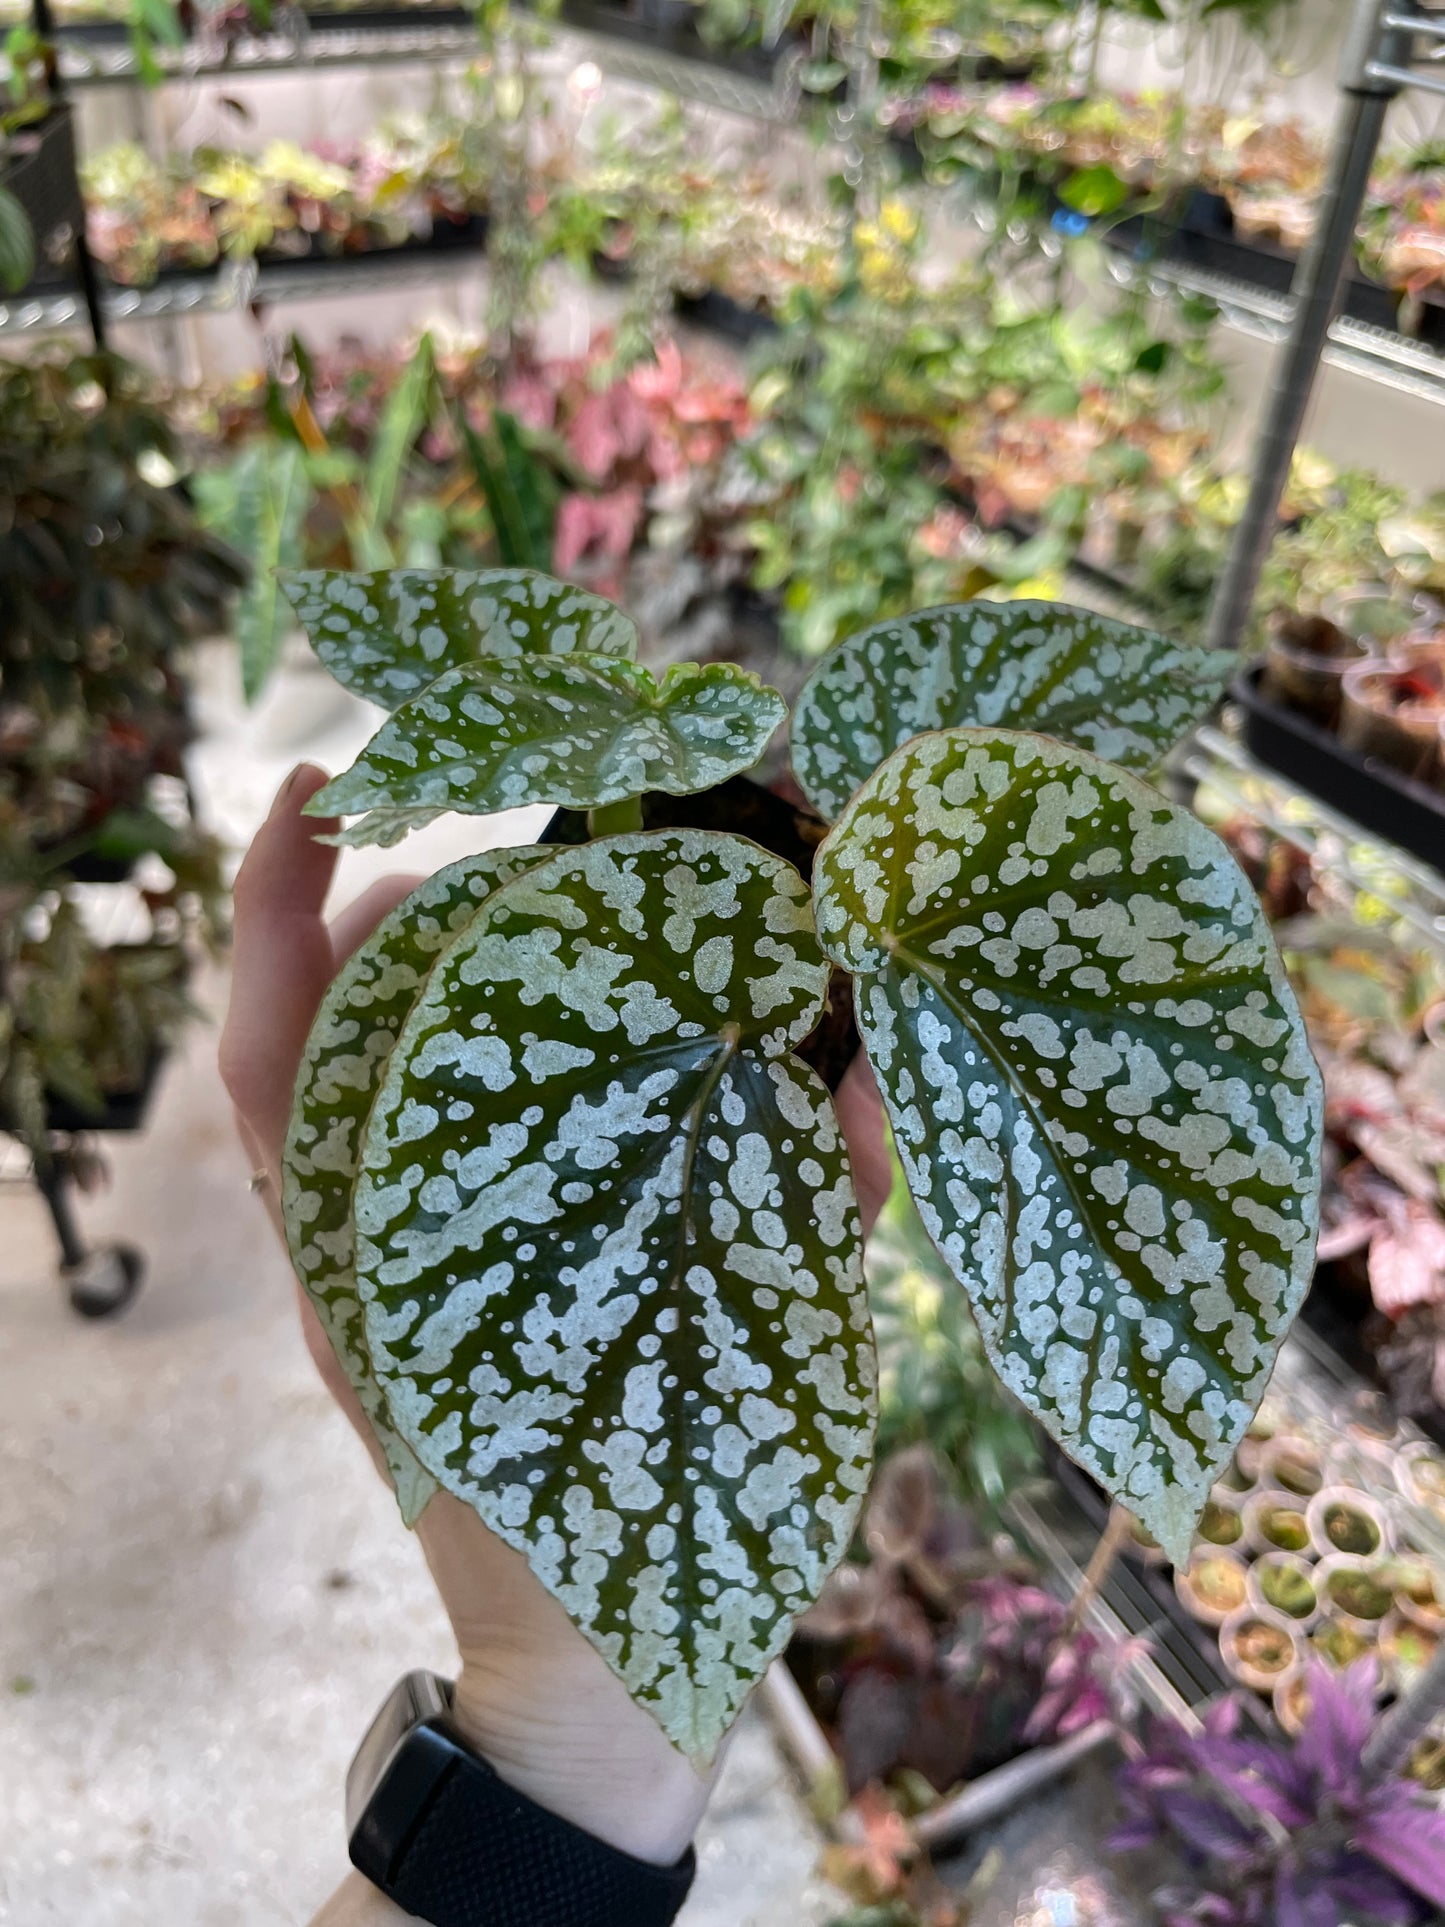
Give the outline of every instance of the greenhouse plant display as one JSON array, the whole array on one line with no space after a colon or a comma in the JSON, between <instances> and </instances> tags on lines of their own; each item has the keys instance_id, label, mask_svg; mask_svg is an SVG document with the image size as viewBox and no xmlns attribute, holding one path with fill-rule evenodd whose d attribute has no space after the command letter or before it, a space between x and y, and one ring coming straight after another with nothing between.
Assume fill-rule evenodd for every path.
<instances>
[{"instance_id":1,"label":"greenhouse plant display","mask_svg":"<svg viewBox=\"0 0 1445 1927\"><path fill-rule=\"evenodd\" d=\"M0 381L0 671L0 1128L20 1137L53 1204L72 1305L93 1316L119 1309L139 1282L140 1256L124 1247L85 1253L62 1228L61 1187L95 1174L96 1158L53 1134L136 1126L166 1046L194 1013L186 993L192 942L219 932L223 897L218 848L191 817L179 759L189 733L180 655L187 640L222 625L228 600L244 575L238 559L203 532L178 486L180 445L137 370L103 355L8 364ZM99 940L78 909L74 885L124 880L141 863L137 932L121 944Z\"/></svg>"},{"instance_id":2,"label":"greenhouse plant display","mask_svg":"<svg viewBox=\"0 0 1445 1927\"><path fill-rule=\"evenodd\" d=\"M484 853L424 884L357 953L322 1005L299 1079L282 1187L292 1254L384 1445L409 1518L444 1484L520 1550L674 1744L706 1758L846 1547L869 1478L875 1371L848 1163L826 1087L796 1054L823 1012L834 965L851 976L860 1029L924 1223L971 1302L1002 1380L1176 1557L1252 1412L1311 1272L1322 1100L1297 1011L1256 901L1216 838L1137 777L1212 698L1225 664L1152 635L1044 604L961 605L856 636L818 666L792 722L793 766L827 832L806 883L789 863L730 833L726 781L755 764L785 712L781 699L732 665L674 666L660 682L636 665L633 626L610 604L529 573L301 574L286 589L324 664L392 712L358 762L311 801L312 814L355 817L343 841L389 843L438 814L552 803L577 845Z\"/></svg>"},{"instance_id":3,"label":"greenhouse plant display","mask_svg":"<svg viewBox=\"0 0 1445 1927\"><path fill-rule=\"evenodd\" d=\"M746 566L728 540L738 514L723 501L722 477L750 417L744 386L724 368L662 340L653 359L618 373L613 338L603 332L577 357L544 357L518 342L503 371L483 349L438 350L425 334L409 352L383 357L313 356L296 336L277 372L206 402L212 456L196 478L202 520L242 551L253 569L237 620L244 691L252 700L266 686L293 618L276 581L277 567L460 564L502 560L547 566L601 592L620 590L639 548L667 565L667 580L651 602L675 616L694 594L720 593Z\"/></svg>"},{"instance_id":4,"label":"greenhouse plant display","mask_svg":"<svg viewBox=\"0 0 1445 1927\"><path fill-rule=\"evenodd\" d=\"M1128 1654L1075 1624L1068 1604L1042 1588L1027 1559L989 1538L972 1512L944 1495L942 1470L925 1445L882 1460L858 1528L861 1557L838 1566L794 1633L788 1660L839 1756L845 1791L854 1797L871 1784L906 1788L914 1818L963 1781L972 1781L1021 1754L1111 1719L1124 1707Z\"/></svg>"}]
</instances>

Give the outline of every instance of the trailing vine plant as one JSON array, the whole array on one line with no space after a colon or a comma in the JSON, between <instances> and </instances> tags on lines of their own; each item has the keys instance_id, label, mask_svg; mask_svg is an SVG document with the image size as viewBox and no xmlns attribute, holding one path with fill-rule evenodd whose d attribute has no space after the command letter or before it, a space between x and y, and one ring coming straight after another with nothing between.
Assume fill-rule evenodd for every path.
<instances>
[{"instance_id":1,"label":"trailing vine plant","mask_svg":"<svg viewBox=\"0 0 1445 1927\"><path fill-rule=\"evenodd\" d=\"M304 1055L285 1160L284 1203L292 1256L382 1442L409 1521L444 1486L519 1550L640 1703L687 1754L706 1759L848 1544L871 1471L875 1366L849 1157L827 1087L800 1054L843 971L918 1210L972 1306L994 1369L1058 1440L1180 1560L1211 1484L1250 1419L1311 1273L1322 1127L1320 1081L1259 903L1223 843L1142 777L1217 694L1229 663L1149 633L1047 603L961 604L862 630L817 665L791 724L794 770L821 819L812 876L716 823L785 714L781 697L732 664L642 669L631 622L601 599L527 571L299 573L285 587L322 660L346 686L392 711L361 759L312 801L316 815L358 817L338 840L391 842L434 814L553 803L572 842L482 852L434 875L379 926L329 990Z\"/></svg>"}]
</instances>

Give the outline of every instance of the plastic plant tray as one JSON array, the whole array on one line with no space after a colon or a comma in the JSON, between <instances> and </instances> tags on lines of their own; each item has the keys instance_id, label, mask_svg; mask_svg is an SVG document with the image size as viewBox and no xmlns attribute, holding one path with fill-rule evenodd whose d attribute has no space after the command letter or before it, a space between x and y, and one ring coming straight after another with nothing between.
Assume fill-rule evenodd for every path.
<instances>
[{"instance_id":1,"label":"plastic plant tray","mask_svg":"<svg viewBox=\"0 0 1445 1927\"><path fill-rule=\"evenodd\" d=\"M1254 756L1354 820L1364 830L1390 841L1436 868L1445 870L1445 794L1400 773L1374 758L1362 756L1342 745L1332 732L1262 694L1262 665L1255 664L1234 680L1230 694L1242 709L1244 741Z\"/></svg>"}]
</instances>

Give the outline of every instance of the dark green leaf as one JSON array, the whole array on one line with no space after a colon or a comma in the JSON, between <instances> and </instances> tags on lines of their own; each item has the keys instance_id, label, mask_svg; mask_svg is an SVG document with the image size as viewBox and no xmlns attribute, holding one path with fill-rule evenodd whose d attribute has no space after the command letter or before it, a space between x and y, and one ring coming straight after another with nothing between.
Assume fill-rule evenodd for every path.
<instances>
[{"instance_id":1,"label":"dark green leaf","mask_svg":"<svg viewBox=\"0 0 1445 1927\"><path fill-rule=\"evenodd\" d=\"M430 336L423 333L399 381L383 407L366 468L366 497L376 531L384 531L391 526L401 479L414 442L427 421L435 375L434 355Z\"/></svg>"},{"instance_id":2,"label":"dark green leaf","mask_svg":"<svg viewBox=\"0 0 1445 1927\"><path fill-rule=\"evenodd\" d=\"M312 497L303 450L296 442L258 442L245 450L226 468L201 473L195 486L201 522L236 547L249 564L251 575L236 607L235 629L240 648L243 689L248 702L256 698L271 674L281 643L294 620L281 590L280 570L300 559L302 526Z\"/></svg>"},{"instance_id":3,"label":"dark green leaf","mask_svg":"<svg viewBox=\"0 0 1445 1927\"><path fill-rule=\"evenodd\" d=\"M635 656L639 640L634 624L608 601L530 570L395 569L368 573L333 570L288 571L281 583L322 662L343 686L389 710L407 701L448 669L489 658L506 659L527 653Z\"/></svg>"},{"instance_id":4,"label":"dark green leaf","mask_svg":"<svg viewBox=\"0 0 1445 1927\"><path fill-rule=\"evenodd\" d=\"M399 1431L430 1473L521 1552L630 1691L685 1753L707 1757L847 1545L869 1472L876 1378L853 1192L840 1130L824 1085L791 1053L821 1012L829 975L814 938L806 886L790 866L733 836L684 831L604 839L557 856L496 893L436 968L393 1053L367 1134L356 1198L357 1272L372 1359Z\"/></svg>"},{"instance_id":5,"label":"dark green leaf","mask_svg":"<svg viewBox=\"0 0 1445 1927\"><path fill-rule=\"evenodd\" d=\"M1148 769L1216 700L1235 664L1229 653L1179 646L1161 635L1070 607L1037 601L979 601L931 610L863 630L838 646L808 677L792 723L792 762L802 789L825 816L833 817L883 759L917 733L962 725L1032 730L1062 738L1127 768Z\"/></svg>"},{"instance_id":6,"label":"dark green leaf","mask_svg":"<svg viewBox=\"0 0 1445 1927\"><path fill-rule=\"evenodd\" d=\"M503 410L495 410L488 429L480 433L459 413L463 437L477 482L487 503L499 554L506 565L546 570L551 568L557 493L555 479L542 457L528 446L518 422Z\"/></svg>"},{"instance_id":7,"label":"dark green leaf","mask_svg":"<svg viewBox=\"0 0 1445 1927\"><path fill-rule=\"evenodd\" d=\"M1195 818L1112 765L1028 734L954 729L922 737L892 756L857 796L818 853L814 876L820 938L835 960L856 973L858 1020L926 1227L967 1292L1000 1378L1180 1563L1211 1484L1252 1415L1311 1275L1317 1220L1323 1094L1299 1014L1259 905L1225 846Z\"/></svg>"},{"instance_id":8,"label":"dark green leaf","mask_svg":"<svg viewBox=\"0 0 1445 1927\"><path fill-rule=\"evenodd\" d=\"M1069 208L1091 217L1101 217L1114 212L1130 198L1130 188L1108 165L1102 163L1072 172L1058 188L1059 199Z\"/></svg>"},{"instance_id":9,"label":"dark green leaf","mask_svg":"<svg viewBox=\"0 0 1445 1927\"><path fill-rule=\"evenodd\" d=\"M0 185L0 286L5 292L15 294L30 281L35 266L35 241L29 218L23 206L11 191Z\"/></svg>"},{"instance_id":10,"label":"dark green leaf","mask_svg":"<svg viewBox=\"0 0 1445 1927\"><path fill-rule=\"evenodd\" d=\"M314 797L307 810L318 817L370 813L338 839L349 844L393 843L413 828L449 810L479 815L540 802L587 810L659 790L672 794L695 794L755 765L787 711L783 699L750 672L728 663L673 665L659 683L640 665L604 656L533 656L452 669L392 715L353 766Z\"/></svg>"},{"instance_id":11,"label":"dark green leaf","mask_svg":"<svg viewBox=\"0 0 1445 1927\"><path fill-rule=\"evenodd\" d=\"M384 1452L404 1518L413 1524L436 1486L392 1426L367 1353L355 1279L352 1205L362 1139L377 1088L403 1024L413 1007L439 954L474 917L489 894L549 852L528 847L479 853L442 870L404 900L353 954L328 989L306 1042L283 1160L283 1205L288 1244L295 1267Z\"/></svg>"}]
</instances>

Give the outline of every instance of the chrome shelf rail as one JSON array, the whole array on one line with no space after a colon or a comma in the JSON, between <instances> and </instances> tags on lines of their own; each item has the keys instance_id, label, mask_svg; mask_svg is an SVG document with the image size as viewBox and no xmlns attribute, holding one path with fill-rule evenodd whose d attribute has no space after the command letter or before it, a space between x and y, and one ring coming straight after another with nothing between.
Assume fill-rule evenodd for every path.
<instances>
[{"instance_id":1,"label":"chrome shelf rail","mask_svg":"<svg viewBox=\"0 0 1445 1927\"><path fill-rule=\"evenodd\" d=\"M1172 754L1169 764L1197 784L1208 785L1273 834L1284 837L1317 858L1355 891L1388 903L1391 915L1408 925L1421 942L1445 958L1445 875L1363 828L1341 812L1257 760L1241 742L1220 728L1208 724L1197 729Z\"/></svg>"},{"instance_id":2,"label":"chrome shelf rail","mask_svg":"<svg viewBox=\"0 0 1445 1927\"><path fill-rule=\"evenodd\" d=\"M110 287L103 296L103 311L108 324L184 319L190 316L234 312L254 304L389 292L457 278L485 262L485 255L477 249L459 247L445 250L387 253L257 266L254 262L235 263L192 276L170 276L147 288ZM0 334L60 329L85 320L84 300L77 290L0 302Z\"/></svg>"},{"instance_id":3,"label":"chrome shelf rail","mask_svg":"<svg viewBox=\"0 0 1445 1927\"><path fill-rule=\"evenodd\" d=\"M1206 269L1167 262L1138 263L1112 254L1107 261L1111 276L1119 286L1141 287L1163 299L1171 290L1209 298L1219 309L1221 321L1238 332L1275 346L1288 340L1295 313L1294 299ZM1321 361L1426 401L1445 406L1445 353L1392 331L1342 315L1331 323Z\"/></svg>"}]
</instances>

